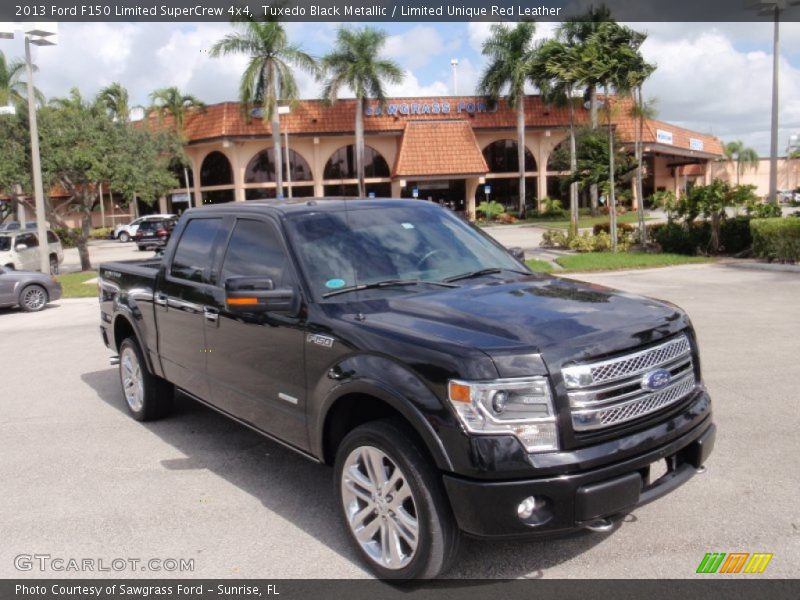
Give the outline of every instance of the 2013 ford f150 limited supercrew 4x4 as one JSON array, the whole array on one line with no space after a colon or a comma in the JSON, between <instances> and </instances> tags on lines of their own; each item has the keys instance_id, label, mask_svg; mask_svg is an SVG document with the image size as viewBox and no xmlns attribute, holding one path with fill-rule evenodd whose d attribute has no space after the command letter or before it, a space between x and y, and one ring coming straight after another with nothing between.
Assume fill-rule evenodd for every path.
<instances>
[{"instance_id":1,"label":"2013 ford f150 limited supercrew 4x4","mask_svg":"<svg viewBox=\"0 0 800 600\"><path fill-rule=\"evenodd\" d=\"M162 256L150 262L114 262L100 265L101 332L106 345L117 355L124 398L134 419L157 419L168 411L175 389L317 461L334 466L336 493L345 526L357 549L377 576L398 579L435 576L448 567L462 534L485 537L539 536L582 529L607 530L628 512L675 489L702 467L715 442L710 400L702 382L695 335L687 315L672 304L531 272L511 253L446 209L419 200L308 199L235 203L191 209L183 215Z\"/></svg>"}]
</instances>

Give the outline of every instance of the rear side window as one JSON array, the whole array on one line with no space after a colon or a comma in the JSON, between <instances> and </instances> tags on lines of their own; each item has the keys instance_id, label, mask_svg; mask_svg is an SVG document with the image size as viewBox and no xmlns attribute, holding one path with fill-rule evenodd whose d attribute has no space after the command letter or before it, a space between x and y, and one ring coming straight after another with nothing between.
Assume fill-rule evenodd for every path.
<instances>
[{"instance_id":1,"label":"rear side window","mask_svg":"<svg viewBox=\"0 0 800 600\"><path fill-rule=\"evenodd\" d=\"M59 240L55 234L51 231L47 231L47 235L48 243L50 244L57 243L60 241Z\"/></svg>"},{"instance_id":2,"label":"rear side window","mask_svg":"<svg viewBox=\"0 0 800 600\"><path fill-rule=\"evenodd\" d=\"M222 226L222 219L216 218L214 219L193 219L187 225L182 234L175 253L171 267L170 273L174 277L191 281L202 282L206 280L211 267L212 257L211 251L214 241Z\"/></svg>"},{"instance_id":3,"label":"rear side window","mask_svg":"<svg viewBox=\"0 0 800 600\"><path fill-rule=\"evenodd\" d=\"M29 248L33 248L38 247L38 239L35 234L29 233L21 234L16 237L15 245L24 244Z\"/></svg>"},{"instance_id":4,"label":"rear side window","mask_svg":"<svg viewBox=\"0 0 800 600\"><path fill-rule=\"evenodd\" d=\"M232 233L223 264L220 280L223 284L227 278L243 276L250 277L265 277L273 280L277 288L289 283L287 259L276 232L273 226L264 222L252 220L238 220Z\"/></svg>"}]
</instances>

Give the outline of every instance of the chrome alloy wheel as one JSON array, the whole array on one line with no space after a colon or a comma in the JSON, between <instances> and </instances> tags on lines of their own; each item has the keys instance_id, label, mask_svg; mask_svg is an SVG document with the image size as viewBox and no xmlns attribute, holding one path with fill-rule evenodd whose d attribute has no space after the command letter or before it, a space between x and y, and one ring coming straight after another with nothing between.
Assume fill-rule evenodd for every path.
<instances>
[{"instance_id":1,"label":"chrome alloy wheel","mask_svg":"<svg viewBox=\"0 0 800 600\"><path fill-rule=\"evenodd\" d=\"M142 369L137 356L132 348L126 347L123 351L120 361L122 383L126 401L132 411L137 412L141 411L144 401L144 383Z\"/></svg>"},{"instance_id":2,"label":"chrome alloy wheel","mask_svg":"<svg viewBox=\"0 0 800 600\"><path fill-rule=\"evenodd\" d=\"M354 536L368 557L386 569L401 569L410 563L416 552L419 540L418 512L409 481L395 462L380 449L370 446L361 446L353 450L346 459L342 473L341 491L347 522Z\"/></svg>"},{"instance_id":3,"label":"chrome alloy wheel","mask_svg":"<svg viewBox=\"0 0 800 600\"><path fill-rule=\"evenodd\" d=\"M32 311L39 311L47 302L47 296L45 290L38 286L33 286L24 291L22 298L22 303L27 310Z\"/></svg>"}]
</instances>

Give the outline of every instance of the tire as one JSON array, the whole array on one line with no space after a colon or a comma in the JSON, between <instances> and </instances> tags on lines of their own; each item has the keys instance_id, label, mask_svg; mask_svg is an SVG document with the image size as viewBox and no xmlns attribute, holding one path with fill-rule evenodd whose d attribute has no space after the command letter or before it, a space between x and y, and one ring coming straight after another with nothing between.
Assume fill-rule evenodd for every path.
<instances>
[{"instance_id":1,"label":"tire","mask_svg":"<svg viewBox=\"0 0 800 600\"><path fill-rule=\"evenodd\" d=\"M401 420L387 419L369 422L356 428L345 437L337 450L335 465L335 487L341 513L348 535L364 561L379 578L402 581L434 578L448 569L458 552L460 534L438 472L423 450L413 441L416 437L413 431ZM382 479L385 483L378 489L370 483ZM363 531L361 541L356 534L357 530ZM413 535L415 523L418 534ZM383 539L395 543L384 544Z\"/></svg>"},{"instance_id":2,"label":"tire","mask_svg":"<svg viewBox=\"0 0 800 600\"><path fill-rule=\"evenodd\" d=\"M128 337L121 344L119 349L120 353L119 372L123 395L128 409L133 418L139 421L150 421L166 416L172 409L174 393L174 387L166 381L151 374L148 370L140 349L134 338Z\"/></svg>"},{"instance_id":3,"label":"tire","mask_svg":"<svg viewBox=\"0 0 800 600\"><path fill-rule=\"evenodd\" d=\"M148 249L148 247L143 245L138 245L138 250L142 252L147 251Z\"/></svg>"},{"instance_id":4,"label":"tire","mask_svg":"<svg viewBox=\"0 0 800 600\"><path fill-rule=\"evenodd\" d=\"M127 231L122 231L118 236L118 240L123 243L126 243L130 241L130 235Z\"/></svg>"},{"instance_id":5,"label":"tire","mask_svg":"<svg viewBox=\"0 0 800 600\"><path fill-rule=\"evenodd\" d=\"M56 255L51 255L49 260L50 266L50 275L59 275L59 266L58 259Z\"/></svg>"},{"instance_id":6,"label":"tire","mask_svg":"<svg viewBox=\"0 0 800 600\"><path fill-rule=\"evenodd\" d=\"M49 300L48 294L45 288L37 284L31 284L24 287L21 291L19 297L19 307L25 312L38 312L44 309Z\"/></svg>"},{"instance_id":7,"label":"tire","mask_svg":"<svg viewBox=\"0 0 800 600\"><path fill-rule=\"evenodd\" d=\"M6 268L12 271L16 270L15 265L12 263L8 263L10 264L5 265L5 269Z\"/></svg>"}]
</instances>

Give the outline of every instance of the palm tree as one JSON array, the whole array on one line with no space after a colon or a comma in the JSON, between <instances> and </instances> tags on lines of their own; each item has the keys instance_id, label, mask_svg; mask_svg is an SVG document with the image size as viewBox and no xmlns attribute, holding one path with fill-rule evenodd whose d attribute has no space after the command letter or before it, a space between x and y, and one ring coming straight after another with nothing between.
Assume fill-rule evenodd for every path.
<instances>
[{"instance_id":1,"label":"palm tree","mask_svg":"<svg viewBox=\"0 0 800 600\"><path fill-rule=\"evenodd\" d=\"M557 39L570 46L581 49L587 44L589 39L598 29L602 23L614 22L609 9L603 5L599 7L590 7L586 13L566 20L559 28L557 32ZM598 111L597 88L602 82L595 77L589 72L585 72L585 77L581 82L585 89L585 97L589 103L591 129L597 129L599 125ZM592 214L596 214L598 207L598 186L593 184L590 188L590 198Z\"/></svg>"},{"instance_id":2,"label":"palm tree","mask_svg":"<svg viewBox=\"0 0 800 600\"><path fill-rule=\"evenodd\" d=\"M126 88L120 82L114 82L109 85L101 89L97 97L97 101L117 123L127 123L129 120L130 109L129 98L129 94Z\"/></svg>"},{"instance_id":3,"label":"palm tree","mask_svg":"<svg viewBox=\"0 0 800 600\"><path fill-rule=\"evenodd\" d=\"M754 170L758 168L760 160L758 153L752 148L746 147L741 140L736 140L725 144L723 150L727 160L736 162L736 173L737 177L736 182L738 187L741 177L747 169Z\"/></svg>"},{"instance_id":4,"label":"palm tree","mask_svg":"<svg viewBox=\"0 0 800 600\"><path fill-rule=\"evenodd\" d=\"M150 94L151 106L147 112L156 113L161 121L167 113L173 117L173 126L176 133L182 141L185 141L184 125L187 114L192 110L204 110L205 104L193 95L183 94L177 87L173 86L156 90ZM192 196L189 185L187 162L184 157L183 162L184 183L187 195L191 204Z\"/></svg>"},{"instance_id":5,"label":"palm tree","mask_svg":"<svg viewBox=\"0 0 800 600\"><path fill-rule=\"evenodd\" d=\"M483 44L482 53L488 57L488 62L480 78L478 85L478 92L496 101L505 89L509 105L516 109L517 117L517 141L519 176L519 218L524 218L526 209L525 168L525 85L528 80L531 64L535 59L535 49L533 43L536 24L532 21L524 21L516 24L513 28L502 24L494 24L491 28L491 35Z\"/></svg>"},{"instance_id":6,"label":"palm tree","mask_svg":"<svg viewBox=\"0 0 800 600\"><path fill-rule=\"evenodd\" d=\"M367 98L376 98L381 105L386 104L385 83L397 84L402 81L404 74L397 62L379 57L387 36L384 31L369 27L358 29L340 27L337 32L337 39L333 50L321 59L321 66L325 79L322 92L323 99L330 103L336 103L341 87L347 87L354 93L356 98L355 131L356 166L358 181L358 196L365 196L364 151L364 136L363 115Z\"/></svg>"},{"instance_id":7,"label":"palm tree","mask_svg":"<svg viewBox=\"0 0 800 600\"><path fill-rule=\"evenodd\" d=\"M173 116L173 129L183 138L185 119L189 112L195 109L203 109L206 105L194 96L182 93L177 87L173 86L156 90L150 94L151 104L148 112L157 114L160 120L167 115Z\"/></svg>"},{"instance_id":8,"label":"palm tree","mask_svg":"<svg viewBox=\"0 0 800 600\"><path fill-rule=\"evenodd\" d=\"M654 102L645 102L643 95L643 84L656 69L655 64L647 63L640 55L635 58L628 74L628 85L632 91L634 99L634 106L632 110L632 116L638 121L635 130L635 156L637 165L635 179L637 203L637 211L640 243L643 245L647 243L647 235L644 214L643 181L643 133L645 120L655 116L655 107Z\"/></svg>"},{"instance_id":9,"label":"palm tree","mask_svg":"<svg viewBox=\"0 0 800 600\"><path fill-rule=\"evenodd\" d=\"M217 57L233 54L246 54L250 59L241 78L239 95L243 111L249 112L254 105L262 107L264 121L271 121L274 155L276 190L277 197L283 197L283 168L281 151L279 114L277 108L280 100L297 101L299 92L291 67L296 67L313 74L319 73L316 60L296 45L290 43L283 25L275 20L260 21L249 19L234 24L238 31L229 34L214 44L209 55Z\"/></svg>"},{"instance_id":10,"label":"palm tree","mask_svg":"<svg viewBox=\"0 0 800 600\"><path fill-rule=\"evenodd\" d=\"M4 53L0 50L0 105L4 106L11 105L20 105L27 102L27 83L23 78L26 73L26 64L24 60L18 59L13 59L8 61ZM44 95L38 89L34 87L34 98L37 104L42 105L46 102ZM39 68L35 65L32 65L32 69L35 73Z\"/></svg>"},{"instance_id":11,"label":"palm tree","mask_svg":"<svg viewBox=\"0 0 800 600\"><path fill-rule=\"evenodd\" d=\"M544 102L568 105L570 120L569 136L570 144L570 169L574 175L577 169L577 158L574 91L579 83L579 76L575 66L577 62L577 48L553 39L540 43L537 47L534 59L530 67L529 75L532 81L540 91ZM578 235L578 184L575 180L570 186L570 236Z\"/></svg>"}]
</instances>

